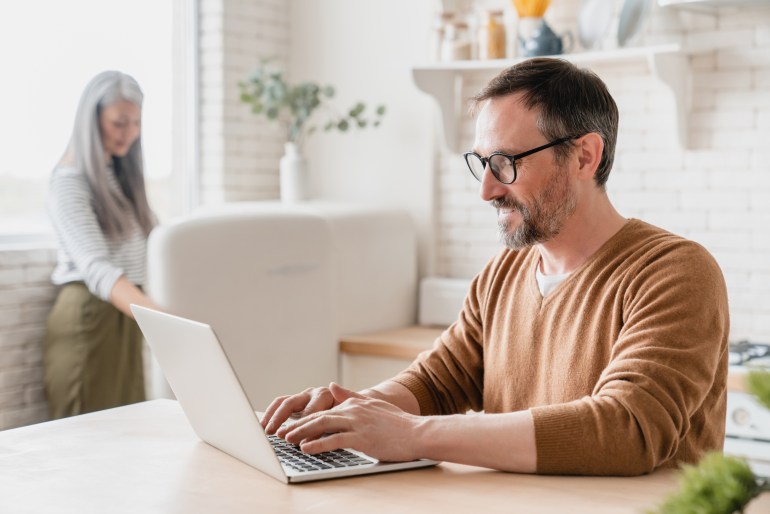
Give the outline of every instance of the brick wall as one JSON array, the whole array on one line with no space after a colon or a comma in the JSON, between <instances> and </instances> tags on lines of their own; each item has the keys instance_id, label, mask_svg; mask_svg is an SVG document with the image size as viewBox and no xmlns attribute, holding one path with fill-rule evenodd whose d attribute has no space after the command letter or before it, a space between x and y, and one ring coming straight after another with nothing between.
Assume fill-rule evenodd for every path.
<instances>
[{"instance_id":1,"label":"brick wall","mask_svg":"<svg viewBox=\"0 0 770 514\"><path fill-rule=\"evenodd\" d=\"M621 121L615 164L607 186L610 197L625 217L638 217L699 242L711 251L724 271L729 291L732 322L732 337L770 341L770 151L766 146L770 138L770 8L745 8L739 10L725 9L704 13L685 12L672 20L655 12L639 42L681 41L691 46L710 44L718 49L688 58L694 84L689 117L689 148L683 149L677 144L671 96L645 63L602 64L592 67L605 81L620 107ZM472 277L499 248L494 211L478 198L478 185L468 172L460 155L444 154L439 157L437 176L437 274L452 277ZM553 23L556 30L574 26L574 11L563 2L554 4ZM492 75L473 75L466 81L464 96L472 96ZM462 148L471 148L474 127L470 119L461 128Z\"/></svg>"},{"instance_id":2,"label":"brick wall","mask_svg":"<svg viewBox=\"0 0 770 514\"><path fill-rule=\"evenodd\" d=\"M51 248L8 248L0 252L0 430L35 423L47 419L47 408L42 381L42 343L45 321L55 296L56 289L50 282L50 275L55 262L55 251Z\"/></svg>"},{"instance_id":3,"label":"brick wall","mask_svg":"<svg viewBox=\"0 0 770 514\"><path fill-rule=\"evenodd\" d=\"M200 41L200 123L201 202L207 204L235 201L273 199L278 198L278 162L283 152L284 135L279 127L253 115L239 99L238 82L244 80L262 58L269 58L284 66L288 55L288 3L280 0L201 0L199 29Z\"/></svg>"}]
</instances>

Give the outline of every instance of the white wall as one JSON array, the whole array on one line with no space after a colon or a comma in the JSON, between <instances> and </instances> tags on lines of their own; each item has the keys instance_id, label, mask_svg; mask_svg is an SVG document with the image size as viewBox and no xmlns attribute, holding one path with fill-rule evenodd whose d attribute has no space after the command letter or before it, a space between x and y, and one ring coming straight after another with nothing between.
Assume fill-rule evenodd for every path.
<instances>
[{"instance_id":1,"label":"white wall","mask_svg":"<svg viewBox=\"0 0 770 514\"><path fill-rule=\"evenodd\" d=\"M311 136L306 145L314 196L325 200L401 207L410 212L418 226L420 237L421 269L424 273L432 260L433 170L434 143L432 121L435 113L432 100L414 87L409 66L425 61L428 53L428 32L434 3L403 0L291 0L290 5L290 74L296 80L313 80L334 86L338 92L332 103L342 111L361 99L370 108L383 102L388 110L380 128L350 133L318 133Z\"/></svg>"}]
</instances>

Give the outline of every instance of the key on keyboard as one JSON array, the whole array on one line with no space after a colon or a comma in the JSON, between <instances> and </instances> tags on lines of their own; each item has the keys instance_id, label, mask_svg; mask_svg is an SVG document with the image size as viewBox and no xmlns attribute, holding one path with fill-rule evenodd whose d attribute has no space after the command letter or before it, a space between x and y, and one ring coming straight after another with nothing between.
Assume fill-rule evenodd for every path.
<instances>
[{"instance_id":1,"label":"key on keyboard","mask_svg":"<svg viewBox=\"0 0 770 514\"><path fill-rule=\"evenodd\" d=\"M292 444L274 435L268 437L279 460L283 464L298 471L314 471L326 469L342 468L372 464L375 462L348 451L342 449L313 455L303 453L298 446Z\"/></svg>"}]
</instances>

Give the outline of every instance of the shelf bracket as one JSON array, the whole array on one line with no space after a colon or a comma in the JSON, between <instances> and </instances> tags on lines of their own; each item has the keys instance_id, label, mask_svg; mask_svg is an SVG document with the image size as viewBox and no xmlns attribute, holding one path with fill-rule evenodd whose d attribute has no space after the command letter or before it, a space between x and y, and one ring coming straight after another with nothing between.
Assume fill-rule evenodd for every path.
<instances>
[{"instance_id":1,"label":"shelf bracket","mask_svg":"<svg viewBox=\"0 0 770 514\"><path fill-rule=\"evenodd\" d=\"M691 76L689 72L688 57L682 53L656 53L648 56L648 60L650 68L658 79L668 87L673 97L675 112L675 126L680 147L684 149L688 147L688 117L691 107Z\"/></svg>"},{"instance_id":2,"label":"shelf bracket","mask_svg":"<svg viewBox=\"0 0 770 514\"><path fill-rule=\"evenodd\" d=\"M420 90L433 96L438 104L440 117L439 124L443 137L438 138L449 152L456 152L459 144L459 132L458 128L461 124L460 117L464 114L464 109L462 97L463 75L454 70L433 70L429 71L414 69L413 74L414 82Z\"/></svg>"}]
</instances>

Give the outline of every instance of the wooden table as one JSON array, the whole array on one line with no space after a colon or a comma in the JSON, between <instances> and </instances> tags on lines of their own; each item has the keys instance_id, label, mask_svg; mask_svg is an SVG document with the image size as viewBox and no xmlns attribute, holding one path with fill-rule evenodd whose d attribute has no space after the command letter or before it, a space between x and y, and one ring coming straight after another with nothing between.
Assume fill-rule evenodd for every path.
<instances>
[{"instance_id":1,"label":"wooden table","mask_svg":"<svg viewBox=\"0 0 770 514\"><path fill-rule=\"evenodd\" d=\"M518 475L447 463L434 468L286 486L197 439L175 400L157 400L121 408L0 432L0 512L5 513L211 513L274 513L278 512L343 513L483 512L572 513L638 513L657 504L675 485L674 474L669 471L636 478L603 478ZM770 501L755 504L749 512L767 512Z\"/></svg>"}]
</instances>

